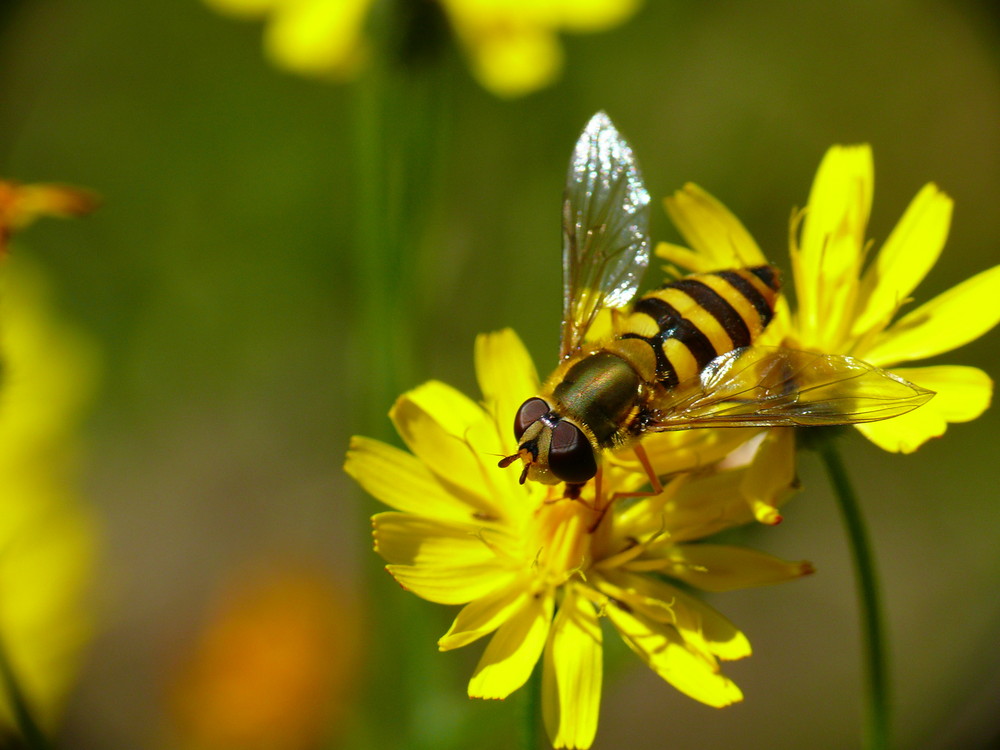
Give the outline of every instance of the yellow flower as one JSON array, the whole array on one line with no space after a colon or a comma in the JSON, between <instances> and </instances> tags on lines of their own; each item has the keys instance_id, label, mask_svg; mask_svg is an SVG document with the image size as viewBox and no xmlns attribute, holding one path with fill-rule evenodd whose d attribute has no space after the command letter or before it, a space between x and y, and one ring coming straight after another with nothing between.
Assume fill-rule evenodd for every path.
<instances>
[{"instance_id":1,"label":"yellow flower","mask_svg":"<svg viewBox=\"0 0 1000 750\"><path fill-rule=\"evenodd\" d=\"M96 547L95 522L77 496L75 487L76 429L81 411L91 396L96 362L92 346L75 332L54 321L48 311L47 291L40 275L15 257L5 265L0 303L0 350L3 360L0 420L0 642L23 692L42 723L52 724L77 671L80 654L93 626L85 602L93 570ZM0 724L12 724L9 706L0 703Z\"/></svg>"},{"instance_id":2,"label":"yellow flower","mask_svg":"<svg viewBox=\"0 0 1000 750\"><path fill-rule=\"evenodd\" d=\"M917 194L875 257L868 259L867 224L873 196L873 162L869 146L831 147L819 167L805 211L792 215L790 249L797 308L793 313L783 300L762 343L783 344L789 347L857 357L937 393L926 405L899 417L856 426L867 438L888 451L912 452L929 439L944 434L948 423L974 420L989 406L993 381L978 368L950 365L903 367L897 365L950 351L984 334L1000 321L1000 265L986 270L902 316L897 315L942 252L951 220L952 200L931 183ZM689 185L665 200L667 211L692 249L662 243L656 253L680 268L695 271L766 262L760 249L740 222L722 205L695 185Z\"/></svg>"},{"instance_id":3,"label":"yellow flower","mask_svg":"<svg viewBox=\"0 0 1000 750\"><path fill-rule=\"evenodd\" d=\"M403 587L432 602L464 606L438 645L446 651L492 635L467 688L470 697L503 699L524 684L541 658L543 718L555 747L588 748L596 733L602 676L602 632L598 618L607 616L625 642L659 675L687 695L718 708L742 699L741 690L720 672L719 661L747 657L751 651L746 637L720 614L663 576L709 591L722 591L792 579L812 571L808 564L786 562L755 551L722 545L689 544L724 528L753 520L739 488L747 479L747 468L673 480L661 495L640 502L607 504L610 493L635 491L646 480L638 473L610 464L603 471L603 493L596 497L593 481L585 487L579 502L561 498L559 489L532 482L520 486L517 473L496 468L497 457L509 452L511 417L525 398L538 392L537 373L515 333L508 331L478 337L475 364L484 399L482 407L443 383L430 382L402 396L391 410L392 420L412 454L364 437L353 438L345 469L366 491L396 510L373 516L375 548L389 563L387 569Z\"/></svg>"},{"instance_id":4,"label":"yellow flower","mask_svg":"<svg viewBox=\"0 0 1000 750\"><path fill-rule=\"evenodd\" d=\"M556 79L562 64L562 54L557 35L560 30L579 32L600 31L617 25L634 13L640 0L448 0L439 1L470 61L473 73L484 87L500 96L518 96L542 88ZM353 77L365 61L369 49L363 33L365 24L375 0L205 0L219 11L242 17L268 17L264 48L274 63L296 73L345 80Z\"/></svg>"},{"instance_id":5,"label":"yellow flower","mask_svg":"<svg viewBox=\"0 0 1000 750\"><path fill-rule=\"evenodd\" d=\"M96 208L98 200L95 194L85 189L55 184L21 184L12 181L0 180L0 260L7 254L9 241L12 234L26 227L42 216L67 217L78 216L88 213Z\"/></svg>"}]
</instances>

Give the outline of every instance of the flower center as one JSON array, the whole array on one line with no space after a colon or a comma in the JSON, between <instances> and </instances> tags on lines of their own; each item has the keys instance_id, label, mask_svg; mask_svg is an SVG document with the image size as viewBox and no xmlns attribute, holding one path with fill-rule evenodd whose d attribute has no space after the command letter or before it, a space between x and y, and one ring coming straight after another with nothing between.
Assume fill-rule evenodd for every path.
<instances>
[{"instance_id":1,"label":"flower center","mask_svg":"<svg viewBox=\"0 0 1000 750\"><path fill-rule=\"evenodd\" d=\"M555 588L562 585L575 574L584 572L592 562L591 544L593 537L591 530L599 518L599 514L581 501L560 498L542 503L536 510L534 515L532 549L535 554L534 563L538 585L547 588Z\"/></svg>"}]
</instances>

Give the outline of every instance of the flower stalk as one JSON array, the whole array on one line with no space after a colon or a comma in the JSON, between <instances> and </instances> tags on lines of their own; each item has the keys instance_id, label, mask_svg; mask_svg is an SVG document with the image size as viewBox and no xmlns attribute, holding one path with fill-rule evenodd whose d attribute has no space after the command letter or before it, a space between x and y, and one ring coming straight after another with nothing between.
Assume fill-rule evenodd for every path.
<instances>
[{"instance_id":1,"label":"flower stalk","mask_svg":"<svg viewBox=\"0 0 1000 750\"><path fill-rule=\"evenodd\" d=\"M360 303L354 359L363 373L364 390L358 394L358 419L369 425L384 424L386 410L400 390L413 379L419 312L416 308L415 278L428 205L433 196L441 129L436 122L447 117L441 103L441 75L438 59L440 36L417 33L430 25L407 3L393 0L373 6L369 28L372 57L354 89L354 130L357 207L354 268ZM437 688L428 677L434 670L426 653L408 647L409 640L430 626L413 602L380 595L375 602L386 645L373 665L368 707L374 716L389 709L399 717L394 727L375 729L375 744L381 747L421 747L420 707ZM387 590L372 581L375 591Z\"/></svg>"},{"instance_id":2,"label":"flower stalk","mask_svg":"<svg viewBox=\"0 0 1000 750\"><path fill-rule=\"evenodd\" d=\"M541 705L541 669L536 667L526 685L525 691L523 736L522 737L522 750L539 750L541 746L539 742L540 736L539 729L542 712Z\"/></svg>"},{"instance_id":3,"label":"flower stalk","mask_svg":"<svg viewBox=\"0 0 1000 750\"><path fill-rule=\"evenodd\" d=\"M816 447L833 487L848 538L855 574L861 630L866 691L865 748L869 750L885 750L889 749L890 699L888 645L886 641L878 578L867 529L858 500L833 436L829 435L816 441Z\"/></svg>"},{"instance_id":4,"label":"flower stalk","mask_svg":"<svg viewBox=\"0 0 1000 750\"><path fill-rule=\"evenodd\" d=\"M444 37L439 34L424 35L437 42L434 47L419 34L434 24L408 10L405 3L391 2L377 8L372 21L372 41L379 53L358 83L355 106L355 141L357 148L358 216L355 269L361 291L360 350L358 362L364 362L367 400L364 423L382 425L386 408L402 388L412 383L416 345L415 294L419 249L439 167L443 122L447 120L439 57Z\"/></svg>"}]
</instances>

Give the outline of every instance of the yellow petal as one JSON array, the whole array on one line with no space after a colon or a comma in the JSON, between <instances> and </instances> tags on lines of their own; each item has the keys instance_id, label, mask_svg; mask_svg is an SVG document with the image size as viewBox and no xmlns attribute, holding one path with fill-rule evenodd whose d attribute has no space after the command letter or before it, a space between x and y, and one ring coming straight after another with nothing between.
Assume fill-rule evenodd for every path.
<instances>
[{"instance_id":1,"label":"yellow petal","mask_svg":"<svg viewBox=\"0 0 1000 750\"><path fill-rule=\"evenodd\" d=\"M498 530L485 529L482 525L434 520L407 513L383 512L372 517L376 551L391 563L410 565L470 564L489 562L496 557L495 547L504 543L504 533Z\"/></svg>"},{"instance_id":2,"label":"yellow petal","mask_svg":"<svg viewBox=\"0 0 1000 750\"><path fill-rule=\"evenodd\" d=\"M590 748L597 730L602 678L602 632L594 607L572 587L561 604L552 626L544 655L542 690L542 712L549 738L555 748Z\"/></svg>"},{"instance_id":3,"label":"yellow petal","mask_svg":"<svg viewBox=\"0 0 1000 750\"><path fill-rule=\"evenodd\" d=\"M847 265L854 265L854 258L832 258L830 242L844 236L852 242L839 250L847 253L860 251L865 241L865 232L871 208L874 183L874 170L871 148L866 144L857 146L833 146L826 153L819 167L810 192L807 211L803 220L800 251L806 277L814 283L839 280L838 270Z\"/></svg>"},{"instance_id":4,"label":"yellow petal","mask_svg":"<svg viewBox=\"0 0 1000 750\"><path fill-rule=\"evenodd\" d=\"M690 246L697 253L696 257L672 251L673 246L663 245L657 248L657 253L664 252L664 257L692 271L706 271L766 264L767 260L750 234L735 216L715 198L696 185L690 183L663 201L672 221ZM695 262L696 266L687 264Z\"/></svg>"},{"instance_id":5,"label":"yellow petal","mask_svg":"<svg viewBox=\"0 0 1000 750\"><path fill-rule=\"evenodd\" d=\"M512 26L488 29L483 33L458 33L465 43L474 75L485 88L498 96L511 98L528 94L553 82L561 71L563 55L559 42L554 33L538 27L526 27L516 24Z\"/></svg>"},{"instance_id":6,"label":"yellow petal","mask_svg":"<svg viewBox=\"0 0 1000 750\"><path fill-rule=\"evenodd\" d=\"M204 2L218 12L239 18L258 18L287 2L287 0L204 0Z\"/></svg>"},{"instance_id":7,"label":"yellow petal","mask_svg":"<svg viewBox=\"0 0 1000 750\"><path fill-rule=\"evenodd\" d=\"M485 516L500 518L505 512L505 503L498 502L494 480L503 480L495 463L497 457L504 455L493 422L481 408L456 389L436 381L431 381L401 396L390 411L390 416L398 432L412 452L437 476L447 491L461 495L464 503L479 508Z\"/></svg>"},{"instance_id":8,"label":"yellow petal","mask_svg":"<svg viewBox=\"0 0 1000 750\"><path fill-rule=\"evenodd\" d=\"M713 473L683 482L675 492L666 491L661 495L631 506L616 519L616 531L637 538L646 538L652 529L661 535L658 541L653 542L649 549L655 549L660 545L668 546L680 542L703 538L727 528L754 521L749 505L739 489L744 475L740 469ZM663 500L662 508L656 508L659 500Z\"/></svg>"},{"instance_id":9,"label":"yellow petal","mask_svg":"<svg viewBox=\"0 0 1000 750\"><path fill-rule=\"evenodd\" d=\"M514 578L514 573L507 567L493 562L473 565L435 566L421 566L387 565L386 569L403 589L409 591L423 599L439 604L456 605L464 604L485 596L498 589L509 585Z\"/></svg>"},{"instance_id":10,"label":"yellow petal","mask_svg":"<svg viewBox=\"0 0 1000 750\"><path fill-rule=\"evenodd\" d=\"M753 430L709 429L693 429L655 433L644 436L642 446L658 475L666 476L705 468L721 460L753 436ZM645 476L645 471L632 449L608 457L614 464Z\"/></svg>"},{"instance_id":11,"label":"yellow petal","mask_svg":"<svg viewBox=\"0 0 1000 750\"><path fill-rule=\"evenodd\" d=\"M717 665L713 666L687 649L676 630L672 626L650 621L612 605L605 612L629 647L641 657L658 675L688 696L713 707L722 707L741 700L743 695L736 685L717 671Z\"/></svg>"},{"instance_id":12,"label":"yellow petal","mask_svg":"<svg viewBox=\"0 0 1000 750\"><path fill-rule=\"evenodd\" d=\"M494 333L477 336L475 348L475 368L485 407L494 417L501 431L500 440L516 446L512 427L517 410L525 400L538 394L539 388L538 374L528 352L513 329L505 329Z\"/></svg>"},{"instance_id":13,"label":"yellow petal","mask_svg":"<svg viewBox=\"0 0 1000 750\"><path fill-rule=\"evenodd\" d=\"M552 620L553 601L551 596L529 597L522 608L498 629L491 639L469 683L468 694L472 698L503 699L523 685L529 677L542 652Z\"/></svg>"},{"instance_id":14,"label":"yellow petal","mask_svg":"<svg viewBox=\"0 0 1000 750\"><path fill-rule=\"evenodd\" d=\"M750 644L744 634L716 610L674 586L646 575L639 575L618 571L609 571L604 574L604 580L597 579L598 589L615 599L626 603L637 613L650 620L674 626L690 647L705 654L707 658L717 657L728 661L744 658L751 654Z\"/></svg>"},{"instance_id":15,"label":"yellow petal","mask_svg":"<svg viewBox=\"0 0 1000 750\"><path fill-rule=\"evenodd\" d=\"M16 670L23 691L37 713L36 717L51 729L63 712L66 696L74 684L80 668L82 652L93 636L94 622L92 587L97 567L99 531L94 519L82 508L70 503L48 506L46 513L19 523L17 529L1 535L5 555L0 567L2 594L5 656ZM0 722L6 727L14 726L8 702L0 705Z\"/></svg>"},{"instance_id":16,"label":"yellow petal","mask_svg":"<svg viewBox=\"0 0 1000 750\"><path fill-rule=\"evenodd\" d=\"M376 440L355 435L351 441L344 470L358 482L365 491L382 502L399 511L414 513L433 519L469 522L477 520L476 514L481 512L481 506L467 504L462 500L465 496L446 492L426 466L411 454Z\"/></svg>"},{"instance_id":17,"label":"yellow petal","mask_svg":"<svg viewBox=\"0 0 1000 750\"><path fill-rule=\"evenodd\" d=\"M334 3L323 0L300 0L296 2L283 3L275 8L265 35L265 50L277 65L301 74L330 76L339 79L349 78L356 72L364 58L365 50L361 32L364 21L373 0L338 0Z\"/></svg>"},{"instance_id":18,"label":"yellow petal","mask_svg":"<svg viewBox=\"0 0 1000 750\"><path fill-rule=\"evenodd\" d=\"M833 146L824 156L814 181L801 228L801 240L797 248L793 243L792 257L799 311L801 337L804 345L824 351L838 351L837 346L847 334L851 323L865 243L865 233L872 200L874 176L871 149L866 145L849 147Z\"/></svg>"},{"instance_id":19,"label":"yellow petal","mask_svg":"<svg viewBox=\"0 0 1000 750\"><path fill-rule=\"evenodd\" d=\"M514 573L495 552L506 543L502 534L485 530L474 525L442 522L402 513L386 512L373 517L375 550L391 564L386 568L402 586L427 600L445 604L465 604L509 583Z\"/></svg>"},{"instance_id":20,"label":"yellow petal","mask_svg":"<svg viewBox=\"0 0 1000 750\"><path fill-rule=\"evenodd\" d=\"M880 367L888 367L895 363L930 357L956 348L983 335L1000 321L1000 265L980 273L936 297L903 317L877 338L871 350L862 354L863 358Z\"/></svg>"},{"instance_id":21,"label":"yellow petal","mask_svg":"<svg viewBox=\"0 0 1000 750\"><path fill-rule=\"evenodd\" d=\"M0 280L0 341L2 348L0 371L3 390L0 400L0 461L13 462L15 474L29 476L31 471L29 460L44 464L70 459L72 454L62 453L74 444L78 419L85 405L91 401L99 371L97 350L92 341L53 318L50 312L51 294L44 276L21 256L6 260L6 273Z\"/></svg>"},{"instance_id":22,"label":"yellow petal","mask_svg":"<svg viewBox=\"0 0 1000 750\"><path fill-rule=\"evenodd\" d=\"M49 282L24 255L6 259L0 284L0 367L2 371L0 410L0 639L7 659L43 729L54 729L64 707L66 694L75 682L83 649L92 637L95 613L93 587L103 532L88 504L80 502L78 486L80 419L92 400L98 365L94 343L53 315ZM0 702L0 734L10 735L16 725L6 695ZM4 234L3 208L0 204L0 236ZM0 203L4 185L0 180Z\"/></svg>"},{"instance_id":23,"label":"yellow petal","mask_svg":"<svg viewBox=\"0 0 1000 750\"><path fill-rule=\"evenodd\" d=\"M698 273L711 270L714 265L713 258L707 257L686 247L666 242L659 242L654 249L655 256L667 261L668 265L664 267L664 274L669 278L685 275L687 273Z\"/></svg>"},{"instance_id":24,"label":"yellow petal","mask_svg":"<svg viewBox=\"0 0 1000 750\"><path fill-rule=\"evenodd\" d=\"M793 317L787 297L782 293L776 300L773 319L758 339L754 342L754 346L793 346L786 341L792 333Z\"/></svg>"},{"instance_id":25,"label":"yellow petal","mask_svg":"<svg viewBox=\"0 0 1000 750\"><path fill-rule=\"evenodd\" d=\"M460 612L445 635L437 641L439 650L446 651L464 646L494 631L522 607L530 593L524 577L517 577L509 585L497 589L467 604Z\"/></svg>"},{"instance_id":26,"label":"yellow petal","mask_svg":"<svg viewBox=\"0 0 1000 750\"><path fill-rule=\"evenodd\" d=\"M782 519L778 509L798 487L795 454L795 434L793 428L776 428L767 431L753 459L746 469L740 485L740 490L758 521L771 525L779 523Z\"/></svg>"},{"instance_id":27,"label":"yellow petal","mask_svg":"<svg viewBox=\"0 0 1000 750\"><path fill-rule=\"evenodd\" d=\"M807 562L790 562L755 550L736 546L709 544L683 544L672 546L664 556L665 565L659 568L660 572L703 590L714 592L724 592L788 581L814 572L812 565ZM651 567L646 561L636 561L636 568Z\"/></svg>"},{"instance_id":28,"label":"yellow petal","mask_svg":"<svg viewBox=\"0 0 1000 750\"><path fill-rule=\"evenodd\" d=\"M885 243L875 260L864 273L860 293L863 307L853 329L854 335L858 337L874 327L884 327L936 262L946 242L951 218L953 201L933 184L928 184L915 197Z\"/></svg>"},{"instance_id":29,"label":"yellow petal","mask_svg":"<svg viewBox=\"0 0 1000 750\"><path fill-rule=\"evenodd\" d=\"M971 421L981 415L990 404L992 392L992 381L986 373L976 368L960 366L934 366L921 368L895 368L893 372L937 393L930 401L909 413L887 420L856 426L868 439L887 451L909 453L914 451L930 438L939 437L946 431L948 423Z\"/></svg>"},{"instance_id":30,"label":"yellow petal","mask_svg":"<svg viewBox=\"0 0 1000 750\"><path fill-rule=\"evenodd\" d=\"M605 30L622 23L634 14L640 4L640 0L563 0L555 4L557 8L559 25L568 31L577 32L589 32Z\"/></svg>"}]
</instances>

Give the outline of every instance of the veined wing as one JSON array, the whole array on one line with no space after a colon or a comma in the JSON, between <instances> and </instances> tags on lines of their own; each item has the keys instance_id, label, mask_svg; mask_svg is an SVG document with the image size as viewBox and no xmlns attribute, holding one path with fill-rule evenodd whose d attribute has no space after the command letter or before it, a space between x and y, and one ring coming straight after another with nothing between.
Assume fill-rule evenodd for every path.
<instances>
[{"instance_id":1,"label":"veined wing","mask_svg":"<svg viewBox=\"0 0 1000 750\"><path fill-rule=\"evenodd\" d=\"M579 347L599 310L604 307L620 307L632 300L649 260L648 224L650 199L631 148L602 110L591 118L576 144L569 167L563 205L563 242L564 300L560 355L565 358Z\"/></svg>"},{"instance_id":2,"label":"veined wing","mask_svg":"<svg viewBox=\"0 0 1000 750\"><path fill-rule=\"evenodd\" d=\"M694 379L666 392L656 405L649 431L662 431L694 427L747 427L839 425L876 421L904 414L927 402L935 393L853 357L767 347L745 347L717 357Z\"/></svg>"}]
</instances>

